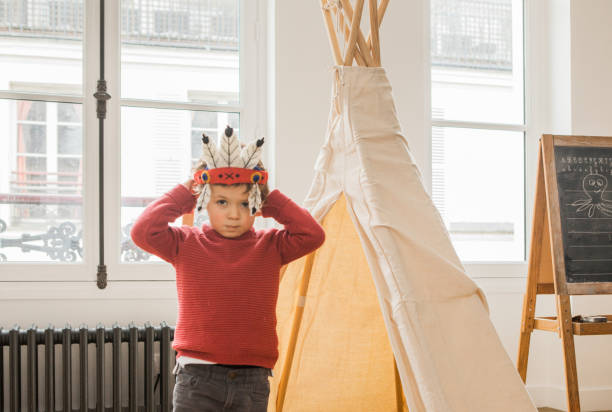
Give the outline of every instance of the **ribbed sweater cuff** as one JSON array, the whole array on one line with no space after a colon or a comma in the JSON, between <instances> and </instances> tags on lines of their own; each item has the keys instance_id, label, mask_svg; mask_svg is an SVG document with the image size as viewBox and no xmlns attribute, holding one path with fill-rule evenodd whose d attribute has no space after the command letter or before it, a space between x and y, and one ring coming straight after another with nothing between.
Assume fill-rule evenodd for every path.
<instances>
[{"instance_id":1,"label":"ribbed sweater cuff","mask_svg":"<svg viewBox=\"0 0 612 412\"><path fill-rule=\"evenodd\" d=\"M179 184L167 193L170 198L178 205L182 214L190 213L194 209L196 202L196 200L190 191L183 185Z\"/></svg>"},{"instance_id":2,"label":"ribbed sweater cuff","mask_svg":"<svg viewBox=\"0 0 612 412\"><path fill-rule=\"evenodd\" d=\"M274 190L269 193L267 197L264 205L261 211L263 217L273 217L275 218L279 216L283 207L291 200L278 190Z\"/></svg>"}]
</instances>

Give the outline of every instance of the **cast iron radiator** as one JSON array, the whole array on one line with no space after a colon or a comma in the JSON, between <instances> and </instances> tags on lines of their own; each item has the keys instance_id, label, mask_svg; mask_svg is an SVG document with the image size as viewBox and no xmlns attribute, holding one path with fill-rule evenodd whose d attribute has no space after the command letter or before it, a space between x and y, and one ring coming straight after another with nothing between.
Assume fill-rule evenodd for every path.
<instances>
[{"instance_id":1,"label":"cast iron radiator","mask_svg":"<svg viewBox=\"0 0 612 412\"><path fill-rule=\"evenodd\" d=\"M88 407L95 399L95 411L139 411L171 411L171 387L174 381L170 367L174 362L174 351L170 348L175 330L163 323L158 327L152 327L149 323L142 327L135 326L106 328L100 325L94 330L84 326L75 330L68 325L63 329L48 328L44 330L33 327L25 331L16 327L10 330L0 328L0 411L5 403L5 385L8 389L8 403L11 412L22 411L22 395L26 397L27 411L41 411L56 412L56 392L61 392L61 411L73 412L73 398L78 397L78 405L74 410L89 411ZM78 377L77 381L73 383L73 363L72 345L78 345ZM95 344L95 365L88 365L89 344ZM104 401L107 389L112 392L112 409L105 408ZM95 369L95 397L88 388L88 376L92 376ZM127 346L127 371L122 369L122 346ZM112 351L112 365L109 369L105 361L105 346L110 346L106 351ZM144 385L144 405L139 405L138 394L140 385ZM61 357L61 377L57 380L55 361ZM105 387L105 381L112 381L111 387ZM136 369L142 362L144 358L144 368ZM25 356L25 365L22 364L22 350ZM139 345L142 352L139 360ZM61 350L61 356L54 353ZM121 402L127 398L128 402Z\"/></svg>"}]
</instances>

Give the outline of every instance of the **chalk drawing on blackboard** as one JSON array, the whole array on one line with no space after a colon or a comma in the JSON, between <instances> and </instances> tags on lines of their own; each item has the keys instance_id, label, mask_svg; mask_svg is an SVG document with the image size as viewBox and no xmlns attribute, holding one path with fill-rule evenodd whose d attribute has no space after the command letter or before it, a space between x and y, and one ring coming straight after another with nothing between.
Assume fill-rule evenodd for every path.
<instances>
[{"instance_id":1,"label":"chalk drawing on blackboard","mask_svg":"<svg viewBox=\"0 0 612 412\"><path fill-rule=\"evenodd\" d=\"M599 210L604 216L612 216L612 201L605 199L604 196L608 183L607 178L600 174L589 174L584 177L582 184L584 192L588 198L578 199L570 205L577 207L576 213L585 211L589 217L593 217L595 210Z\"/></svg>"}]
</instances>

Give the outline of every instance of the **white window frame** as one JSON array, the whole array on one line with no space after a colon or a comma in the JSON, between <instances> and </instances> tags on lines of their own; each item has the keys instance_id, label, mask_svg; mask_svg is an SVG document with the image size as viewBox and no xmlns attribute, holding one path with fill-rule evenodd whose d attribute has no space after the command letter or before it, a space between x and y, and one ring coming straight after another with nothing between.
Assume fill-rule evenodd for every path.
<instances>
[{"instance_id":1,"label":"white window frame","mask_svg":"<svg viewBox=\"0 0 612 412\"><path fill-rule=\"evenodd\" d=\"M530 45L537 28L537 23L532 17L534 9L530 2L523 0L523 87L524 115L523 124L511 124L465 121L431 119L431 127L445 127L513 131L523 132L524 136L524 207L525 259L518 261L461 261L468 275L474 279L497 278L526 278L527 274L531 232L532 209L535 185L537 152L532 149L537 148L537 142L540 136L535 132L534 120L537 116L533 112L532 96L542 92L542 86L538 85L539 89L535 90L534 72L536 69L533 64L535 56ZM431 172L431 140L430 138L429 157L429 167ZM426 35L427 41L430 41L430 37Z\"/></svg>"},{"instance_id":2,"label":"white window frame","mask_svg":"<svg viewBox=\"0 0 612 412\"><path fill-rule=\"evenodd\" d=\"M267 136L266 125L266 29L267 5L266 0L240 0L240 104L236 106L213 106L194 103L180 103L149 101L133 99L119 99L120 94L121 38L120 13L121 1L105 1L105 77L111 99L107 101L107 112L104 124L104 219L105 223L104 262L107 268L108 282L121 281L166 281L175 279L174 269L166 263L121 263L120 248L121 236L120 217L121 175L120 171L121 119L121 106L133 106L155 108L224 111L236 111L240 113L241 127L245 135ZM99 47L100 19L99 2L84 0L85 8L83 42L83 94L79 95L0 91L0 99L12 99L74 103L83 105L83 244L84 256L81 262L68 264L48 262L8 262L0 264L0 282L96 282L99 259L99 224L98 209L99 201L98 178L98 120L96 114L96 101L93 97L99 77ZM266 163L271 157L272 153L264 153Z\"/></svg>"}]
</instances>

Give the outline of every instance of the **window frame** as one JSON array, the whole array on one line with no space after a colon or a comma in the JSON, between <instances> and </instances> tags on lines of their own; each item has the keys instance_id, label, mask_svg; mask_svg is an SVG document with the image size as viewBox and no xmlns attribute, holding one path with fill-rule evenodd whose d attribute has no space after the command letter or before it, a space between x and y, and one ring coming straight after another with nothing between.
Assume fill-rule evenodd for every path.
<instances>
[{"instance_id":1,"label":"window frame","mask_svg":"<svg viewBox=\"0 0 612 412\"><path fill-rule=\"evenodd\" d=\"M232 111L240 113L241 129L248 135L266 135L266 59L265 25L267 6L266 0L239 0L240 14L239 30L240 34L239 70L240 104L223 106L130 99L120 99L121 37L121 1L105 1L105 78L111 98L107 103L107 111L104 128L104 262L107 268L108 282L119 281L166 281L175 279L174 269L164 262L134 263L122 263L120 254L121 230L120 224L121 206L121 174L120 170L121 128L121 106L186 110ZM0 282L96 282L100 248L99 241L98 124L94 94L99 77L100 11L98 2L84 0L83 57L82 95L40 93L35 91L18 92L0 91L0 99L23 100L81 104L83 108L82 128L83 132L83 236L82 241L84 254L81 262L68 264L49 262L7 262L0 265ZM271 151L264 153L264 161L268 163L272 156Z\"/></svg>"}]
</instances>

